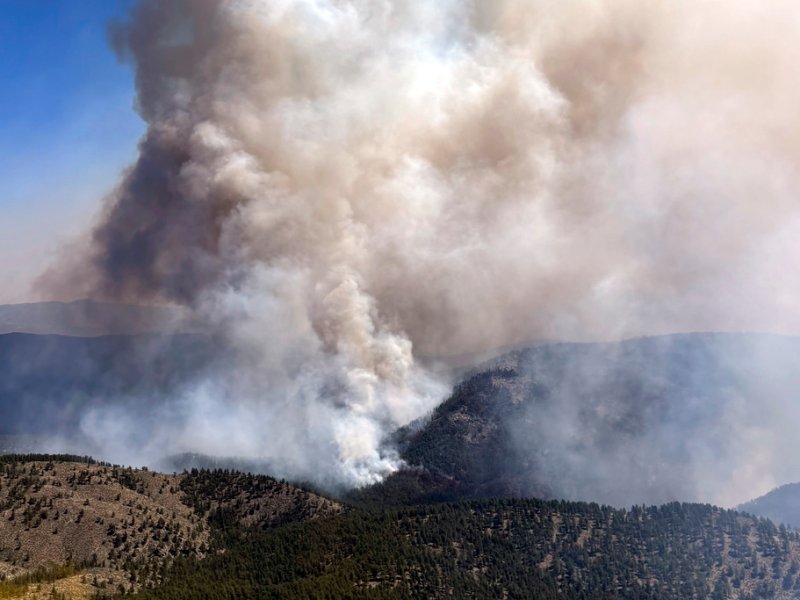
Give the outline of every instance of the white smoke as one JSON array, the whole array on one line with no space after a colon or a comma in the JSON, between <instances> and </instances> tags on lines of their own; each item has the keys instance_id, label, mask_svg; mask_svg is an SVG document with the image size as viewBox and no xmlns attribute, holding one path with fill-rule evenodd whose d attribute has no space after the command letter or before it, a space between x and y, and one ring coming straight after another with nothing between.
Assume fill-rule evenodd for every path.
<instances>
[{"instance_id":1,"label":"white smoke","mask_svg":"<svg viewBox=\"0 0 800 600\"><path fill-rule=\"evenodd\" d=\"M149 125L137 161L111 196L88 249L90 268L60 269L45 280L50 289L64 293L185 303L214 324L236 351L237 368L221 381L204 382L178 403L182 410L151 437L160 444L275 457L296 475L358 483L374 481L397 467L397 459L381 445L388 431L428 412L446 389L415 362L415 355L453 354L543 337L595 339L665 331L713 329L798 331L798 210L795 195L800 183L800 87L796 82L800 6L794 3L641 0L477 0L429 2L397 0L142 0L128 23L114 28L113 43L136 67L139 112ZM120 415L93 415L92 431Z\"/></svg>"}]
</instances>

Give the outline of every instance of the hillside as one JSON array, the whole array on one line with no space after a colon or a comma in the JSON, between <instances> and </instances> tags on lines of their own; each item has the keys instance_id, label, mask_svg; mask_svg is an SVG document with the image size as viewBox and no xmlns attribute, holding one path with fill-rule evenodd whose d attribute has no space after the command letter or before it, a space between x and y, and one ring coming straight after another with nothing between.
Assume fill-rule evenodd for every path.
<instances>
[{"instance_id":1,"label":"hillside","mask_svg":"<svg viewBox=\"0 0 800 600\"><path fill-rule=\"evenodd\" d=\"M729 482L752 453L745 439L767 431L778 447L791 448L795 437L772 418L794 404L795 391L800 385L800 338L742 334L686 334L602 344L547 344L509 353L472 372L426 420L397 433L397 443L411 469L392 476L383 485L356 494L355 499L382 500L388 503L497 496L528 496L596 501L622 506L680 501L707 501L725 494Z\"/></svg>"},{"instance_id":2,"label":"hillside","mask_svg":"<svg viewBox=\"0 0 800 600\"><path fill-rule=\"evenodd\" d=\"M162 306L147 306L102 302L87 300L78 300L71 302L44 302L0 305L0 333L26 333L46 335L60 335L85 337L104 335L127 335L155 333L193 332L203 330L182 309Z\"/></svg>"},{"instance_id":3,"label":"hillside","mask_svg":"<svg viewBox=\"0 0 800 600\"><path fill-rule=\"evenodd\" d=\"M103 583L113 583L115 588L159 581L161 566L179 556L204 556L209 542L209 528L203 519L182 502L179 477L98 464L58 461L29 461L3 457L0 461L0 576L6 579L20 577L42 566L74 564L88 569L93 579L97 578Z\"/></svg>"},{"instance_id":4,"label":"hillside","mask_svg":"<svg viewBox=\"0 0 800 600\"><path fill-rule=\"evenodd\" d=\"M0 599L9 581L40 581L50 576L57 591L68 586L74 594L111 593L155 585L161 581L168 566L178 558L200 559L216 551L208 519L211 508L222 508L240 525L265 527L337 513L341 510L338 504L307 491L265 476L199 471L176 475L169 475L105 464L64 456L41 457L37 456L0 456L0 583ZM52 577L52 568L63 577Z\"/></svg>"},{"instance_id":5,"label":"hillside","mask_svg":"<svg viewBox=\"0 0 800 600\"><path fill-rule=\"evenodd\" d=\"M180 561L164 585L135 596L143 600L190 598L224 599L269 598L405 598L409 597L504 598L589 598L730 599L763 598L784 599L800 597L800 537L776 525L706 505L672 504L624 511L585 503L510 499L475 501L380 511L352 510L337 516L287 525L278 529L242 532L226 530L230 551L198 561Z\"/></svg>"},{"instance_id":6,"label":"hillside","mask_svg":"<svg viewBox=\"0 0 800 600\"><path fill-rule=\"evenodd\" d=\"M678 503L621 510L592 503L522 499L488 499L390 509L344 506L310 491L268 477L223 470L195 470L174 476L63 457L17 456L0 458L0 598L88 598L96 595L133 594L141 600L181 599L314 598L497 597L516 598L777 598L800 598L800 535L766 520L707 505Z\"/></svg>"},{"instance_id":7,"label":"hillside","mask_svg":"<svg viewBox=\"0 0 800 600\"><path fill-rule=\"evenodd\" d=\"M781 486L758 498L742 504L737 507L738 510L770 519L777 523L784 524L800 530L800 483L792 483Z\"/></svg>"}]
</instances>

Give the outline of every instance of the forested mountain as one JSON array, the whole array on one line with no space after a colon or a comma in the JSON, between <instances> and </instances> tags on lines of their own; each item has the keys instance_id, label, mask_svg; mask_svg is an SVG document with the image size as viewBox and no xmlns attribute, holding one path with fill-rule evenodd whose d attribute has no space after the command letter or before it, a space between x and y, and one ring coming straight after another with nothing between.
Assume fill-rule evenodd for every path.
<instances>
[{"instance_id":1,"label":"forested mountain","mask_svg":"<svg viewBox=\"0 0 800 600\"><path fill-rule=\"evenodd\" d=\"M226 470L195 470L177 475L165 475L66 456L17 456L0 458L0 598L58 598L121 594L142 599L353 598L455 597L560 598L800 598L800 534L761 519L708 505L675 503L624 510L591 503L526 499L490 499L415 506L397 509L342 504L283 481Z\"/></svg>"},{"instance_id":2,"label":"forested mountain","mask_svg":"<svg viewBox=\"0 0 800 600\"><path fill-rule=\"evenodd\" d=\"M379 511L354 508L341 515L260 531L226 527L224 511L214 520L230 551L199 561L181 561L163 586L136 596L147 599L210 598L403 598L407 597L552 598L796 598L800 596L798 577L799 536L768 522L706 505L674 504L623 511L593 504L534 500L486 500Z\"/></svg>"},{"instance_id":3,"label":"forested mountain","mask_svg":"<svg viewBox=\"0 0 800 600\"><path fill-rule=\"evenodd\" d=\"M397 433L401 454L412 468L391 477L381 486L361 492L358 496L390 503L497 496L529 496L598 501L620 506L678 500L705 501L720 497L753 451L747 441L768 433L779 461L782 452L790 452L797 437L784 427L787 407L797 406L797 392L800 388L800 338L743 334L687 334L600 344L547 344L509 353L472 372L429 419Z\"/></svg>"},{"instance_id":4,"label":"forested mountain","mask_svg":"<svg viewBox=\"0 0 800 600\"><path fill-rule=\"evenodd\" d=\"M738 510L770 519L777 523L784 524L800 530L800 483L792 483L781 486L758 498L742 504L737 507Z\"/></svg>"}]
</instances>

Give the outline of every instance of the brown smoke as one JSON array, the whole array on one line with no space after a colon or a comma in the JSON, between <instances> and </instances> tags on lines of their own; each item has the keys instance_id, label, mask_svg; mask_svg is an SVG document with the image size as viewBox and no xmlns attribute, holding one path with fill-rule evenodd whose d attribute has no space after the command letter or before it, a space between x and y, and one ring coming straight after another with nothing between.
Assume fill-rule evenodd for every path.
<instances>
[{"instance_id":1,"label":"brown smoke","mask_svg":"<svg viewBox=\"0 0 800 600\"><path fill-rule=\"evenodd\" d=\"M607 338L650 332L703 329L798 330L796 259L800 254L796 192L800 187L800 87L796 82L800 6L792 2L625 0L483 0L428 2L405 0L142 0L127 23L113 28L114 46L136 66L139 112L149 125L137 161L111 195L79 268L54 270L44 284L60 294L185 303L219 324L246 359L233 395L271 406L264 418L289 420L283 446L261 440L253 447L271 453L304 441L322 406L329 416L316 434L362 482L393 468L378 449L384 431L428 411L442 391L415 363L413 356L462 353L525 340L549 338ZM283 406L303 407L300 417Z\"/></svg>"}]
</instances>

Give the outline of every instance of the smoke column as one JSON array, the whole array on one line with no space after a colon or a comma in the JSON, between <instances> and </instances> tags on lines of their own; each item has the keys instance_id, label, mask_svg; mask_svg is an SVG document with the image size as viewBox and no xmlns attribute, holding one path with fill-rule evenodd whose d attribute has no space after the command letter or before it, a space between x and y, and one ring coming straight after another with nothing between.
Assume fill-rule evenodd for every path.
<instances>
[{"instance_id":1,"label":"smoke column","mask_svg":"<svg viewBox=\"0 0 800 600\"><path fill-rule=\"evenodd\" d=\"M399 465L383 442L387 432L424 414L446 394L446 387L419 364L418 357L457 354L534 339L608 339L626 335L704 329L798 332L800 225L796 196L800 184L800 92L795 69L800 60L800 6L793 2L624 0L476 0L428 2L405 0L142 0L110 36L118 53L135 65L139 112L148 125L137 160L108 199L83 253L51 270L41 284L53 294L184 304L220 331L236 355L235 368L166 403L151 432L151 445L275 457L291 475L360 485L379 479ZM86 428L123 441L126 415L99 412L87 417Z\"/></svg>"}]
</instances>

